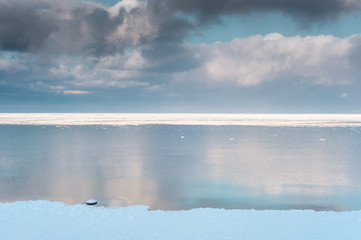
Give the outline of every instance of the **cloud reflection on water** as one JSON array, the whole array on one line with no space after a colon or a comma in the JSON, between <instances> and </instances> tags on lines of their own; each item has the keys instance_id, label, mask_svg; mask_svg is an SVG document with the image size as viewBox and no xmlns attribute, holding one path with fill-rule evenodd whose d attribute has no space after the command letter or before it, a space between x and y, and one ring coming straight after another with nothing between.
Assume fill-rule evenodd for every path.
<instances>
[{"instance_id":1,"label":"cloud reflection on water","mask_svg":"<svg viewBox=\"0 0 361 240\"><path fill-rule=\"evenodd\" d=\"M361 145L359 132L351 128L269 127L221 126L144 125L140 126L107 127L95 126L71 126L67 128L32 126L1 126L0 177L0 201L11 201L31 199L46 199L74 204L93 198L99 199L103 206L125 206L139 204L149 205L153 209L183 209L199 207L277 209L304 208L338 210L361 209L361 178L358 173L361 168L358 158ZM320 141L321 137L328 141Z\"/></svg>"}]
</instances>

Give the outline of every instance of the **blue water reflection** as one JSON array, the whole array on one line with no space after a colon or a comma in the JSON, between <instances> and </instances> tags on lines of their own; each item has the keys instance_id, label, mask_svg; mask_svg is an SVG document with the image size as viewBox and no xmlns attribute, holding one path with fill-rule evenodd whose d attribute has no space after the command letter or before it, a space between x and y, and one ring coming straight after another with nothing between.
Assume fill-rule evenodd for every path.
<instances>
[{"instance_id":1,"label":"blue water reflection","mask_svg":"<svg viewBox=\"0 0 361 240\"><path fill-rule=\"evenodd\" d=\"M93 198L100 200L101 205L110 206L125 206L137 204L149 205L153 209L186 209L200 207L275 209L301 209L334 210L339 211L361 209L361 129L346 127L258 127L236 126L187 126L165 125L123 126L30 126L0 125L0 201L9 201L46 199L74 204Z\"/></svg>"}]
</instances>

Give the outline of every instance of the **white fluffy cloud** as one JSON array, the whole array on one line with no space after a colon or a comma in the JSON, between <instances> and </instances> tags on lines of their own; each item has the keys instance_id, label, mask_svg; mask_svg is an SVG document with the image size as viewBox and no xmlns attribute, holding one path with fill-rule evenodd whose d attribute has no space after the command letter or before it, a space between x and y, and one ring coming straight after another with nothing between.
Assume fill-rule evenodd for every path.
<instances>
[{"instance_id":1,"label":"white fluffy cloud","mask_svg":"<svg viewBox=\"0 0 361 240\"><path fill-rule=\"evenodd\" d=\"M152 59L152 55L145 57L142 47L121 53L103 56L88 56L76 57L71 55L64 57L53 58L45 67L46 74L37 69L36 74L48 75L50 80L42 80L42 84L32 84L33 88L39 88L51 91L60 91L57 87L61 86L63 90L84 90L94 92L98 89L117 88L141 88L147 91L152 90L165 91L170 87L178 86L207 88L230 87L250 87L273 81L293 83L304 83L310 85L351 85L356 83L361 75L360 65L361 41L361 34L354 35L344 38L340 38L329 35L284 37L276 32L265 36L258 35L247 38L235 39L229 42L218 42L211 44L182 44L182 58L176 58L171 54L160 62ZM0 71L31 71L33 58L27 58L25 53L22 59L0 59ZM176 66L184 64L183 70L177 71L167 71L169 66ZM187 65L187 62L196 63Z\"/></svg>"},{"instance_id":2,"label":"white fluffy cloud","mask_svg":"<svg viewBox=\"0 0 361 240\"><path fill-rule=\"evenodd\" d=\"M259 85L265 82L278 81L297 82L322 85L350 85L356 82L360 75L359 65L355 59L355 52L360 51L361 39L360 35L355 35L345 38L340 38L329 35L285 37L278 33L273 33L265 36L258 35L247 38L238 39L228 42L218 42L211 44L184 44L185 51L191 52L189 61L197 62L199 66L193 66L184 72L162 72L162 66L152 64L151 59L144 58L140 49L138 49L121 54L96 58L90 57L76 61L71 57L57 61L55 66L48 71L59 79L72 78L71 85L81 87L116 87L120 88L137 87L148 89L155 85L159 87L162 82L153 83L148 80L148 73L144 69L150 70L153 77L163 79L163 86L171 82L187 86L196 85L210 88L219 87L246 87ZM172 62L171 57L166 63Z\"/></svg>"},{"instance_id":3,"label":"white fluffy cloud","mask_svg":"<svg viewBox=\"0 0 361 240\"><path fill-rule=\"evenodd\" d=\"M19 72L28 70L27 61L25 54L7 52L3 52L0 56L0 73L3 72L3 73L12 74Z\"/></svg>"},{"instance_id":4,"label":"white fluffy cloud","mask_svg":"<svg viewBox=\"0 0 361 240\"><path fill-rule=\"evenodd\" d=\"M179 82L183 82L187 79L211 86L251 86L258 85L264 82L277 80L298 81L314 84L322 84L326 85L341 84L351 84L358 80L360 70L358 65L353 62L352 55L353 51L359 48L360 42L360 36L356 35L345 38L339 38L330 35L285 37L278 33L273 33L265 36L258 35L247 38L238 39L228 42L218 42L208 45L203 44L199 45L189 45L189 50L196 52L195 57L199 58L202 63L201 67L173 75L173 79Z\"/></svg>"},{"instance_id":5,"label":"white fluffy cloud","mask_svg":"<svg viewBox=\"0 0 361 240\"><path fill-rule=\"evenodd\" d=\"M91 94L90 93L92 92L81 90L67 90L63 91L64 94L77 95Z\"/></svg>"},{"instance_id":6,"label":"white fluffy cloud","mask_svg":"<svg viewBox=\"0 0 361 240\"><path fill-rule=\"evenodd\" d=\"M149 83L142 80L140 70L146 63L146 60L141 55L139 51L136 50L129 52L122 55L120 53L113 56L106 56L97 58L91 57L77 59L73 57L63 58L54 61L55 66L49 69L49 74L50 74L57 79L63 80L67 85L72 87L103 88L115 87L116 88L139 87L148 87Z\"/></svg>"},{"instance_id":7,"label":"white fluffy cloud","mask_svg":"<svg viewBox=\"0 0 361 240\"><path fill-rule=\"evenodd\" d=\"M16 59L0 59L0 72L5 72L9 74L27 70L29 68L25 65L23 64L25 63Z\"/></svg>"}]
</instances>

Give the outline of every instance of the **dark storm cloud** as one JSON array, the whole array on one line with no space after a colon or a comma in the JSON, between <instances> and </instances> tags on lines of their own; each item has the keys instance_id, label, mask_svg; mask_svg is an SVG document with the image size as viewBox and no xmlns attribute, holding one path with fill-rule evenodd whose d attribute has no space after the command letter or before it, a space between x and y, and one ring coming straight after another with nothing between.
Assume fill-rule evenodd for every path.
<instances>
[{"instance_id":1,"label":"dark storm cloud","mask_svg":"<svg viewBox=\"0 0 361 240\"><path fill-rule=\"evenodd\" d=\"M155 2L151 5L144 2L138 2L119 3L111 9L99 4L79 0L61 1L57 2L49 0L10 1L0 0L0 50L25 51L61 54L89 54L98 55L111 54L115 52L121 52L128 47L134 47L159 41L174 42L182 41L187 34L190 24L186 20L175 17L172 12L166 11L163 2ZM128 8L129 3L134 4Z\"/></svg>"},{"instance_id":2,"label":"dark storm cloud","mask_svg":"<svg viewBox=\"0 0 361 240\"><path fill-rule=\"evenodd\" d=\"M122 23L121 15L111 20L107 11L93 4L79 1L73 1L71 5L61 4L57 4L51 1L31 0L22 2L17 0L13 1L0 1L0 46L2 50L19 51L37 51L46 48L51 51L70 52L76 50L83 50L89 48L95 49L95 50L104 48L104 39L106 35L114 29L116 25Z\"/></svg>"},{"instance_id":3,"label":"dark storm cloud","mask_svg":"<svg viewBox=\"0 0 361 240\"><path fill-rule=\"evenodd\" d=\"M189 30L195 29L195 26L189 21L183 18L177 17L162 1L150 1L148 5L149 13L153 22L157 23L158 27L158 34L153 40L146 43L147 47L142 48L142 56L153 63L151 69L145 69L145 71L158 71L163 72L182 71L199 65L192 59L192 53L183 43L184 38L188 35Z\"/></svg>"},{"instance_id":4,"label":"dark storm cloud","mask_svg":"<svg viewBox=\"0 0 361 240\"><path fill-rule=\"evenodd\" d=\"M99 8L95 8L88 12L84 12L81 8L70 12L71 16L69 19L61 19L57 21L60 26L60 30L55 30L44 46L45 50L49 52L79 54L86 53L98 55L108 54L117 49L122 50L127 46L125 44L116 46L107 42L106 39L116 28L118 26L123 24L124 18L121 12L114 18L110 18L109 14L105 9Z\"/></svg>"},{"instance_id":5,"label":"dark storm cloud","mask_svg":"<svg viewBox=\"0 0 361 240\"><path fill-rule=\"evenodd\" d=\"M35 49L42 45L52 32L58 30L58 26L56 21L52 15L50 14L48 10L40 8L40 6L27 6L18 2L13 3L0 1L0 48L6 50L26 50Z\"/></svg>"},{"instance_id":6,"label":"dark storm cloud","mask_svg":"<svg viewBox=\"0 0 361 240\"><path fill-rule=\"evenodd\" d=\"M75 18L67 23L76 27L76 32L78 36L76 36L79 40L82 36L80 35L82 26L86 28L86 34L91 37L91 44L96 48L104 48L103 44L105 41L105 37L115 30L116 26L123 24L123 17L120 13L115 19L110 19L108 12L103 9L97 8L90 13L84 16L85 17Z\"/></svg>"},{"instance_id":7,"label":"dark storm cloud","mask_svg":"<svg viewBox=\"0 0 361 240\"><path fill-rule=\"evenodd\" d=\"M152 22L157 24L159 29L158 34L156 38L156 42L181 42L187 36L189 29L194 29L194 25L189 21L183 18L177 17L173 12L169 11L169 9L163 2L159 1L149 1L147 5L148 11L151 17Z\"/></svg>"},{"instance_id":8,"label":"dark storm cloud","mask_svg":"<svg viewBox=\"0 0 361 240\"><path fill-rule=\"evenodd\" d=\"M199 14L199 16L202 22L206 22L222 15L233 14L243 14L255 11L280 11L305 20L317 20L331 17L332 18L348 13L359 10L361 6L361 1L357 0L279 0L165 0L168 7L174 11Z\"/></svg>"}]
</instances>

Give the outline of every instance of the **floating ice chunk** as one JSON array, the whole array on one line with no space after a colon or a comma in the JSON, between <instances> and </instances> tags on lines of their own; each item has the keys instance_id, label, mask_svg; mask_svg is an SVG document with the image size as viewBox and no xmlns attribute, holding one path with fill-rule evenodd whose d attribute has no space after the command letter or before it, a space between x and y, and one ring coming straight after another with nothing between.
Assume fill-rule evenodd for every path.
<instances>
[{"instance_id":1,"label":"floating ice chunk","mask_svg":"<svg viewBox=\"0 0 361 240\"><path fill-rule=\"evenodd\" d=\"M88 205L96 205L97 204L97 200L91 199L89 201L88 199L85 203Z\"/></svg>"},{"instance_id":2,"label":"floating ice chunk","mask_svg":"<svg viewBox=\"0 0 361 240\"><path fill-rule=\"evenodd\" d=\"M326 141L326 139L325 138L321 138L318 140L322 141Z\"/></svg>"}]
</instances>

